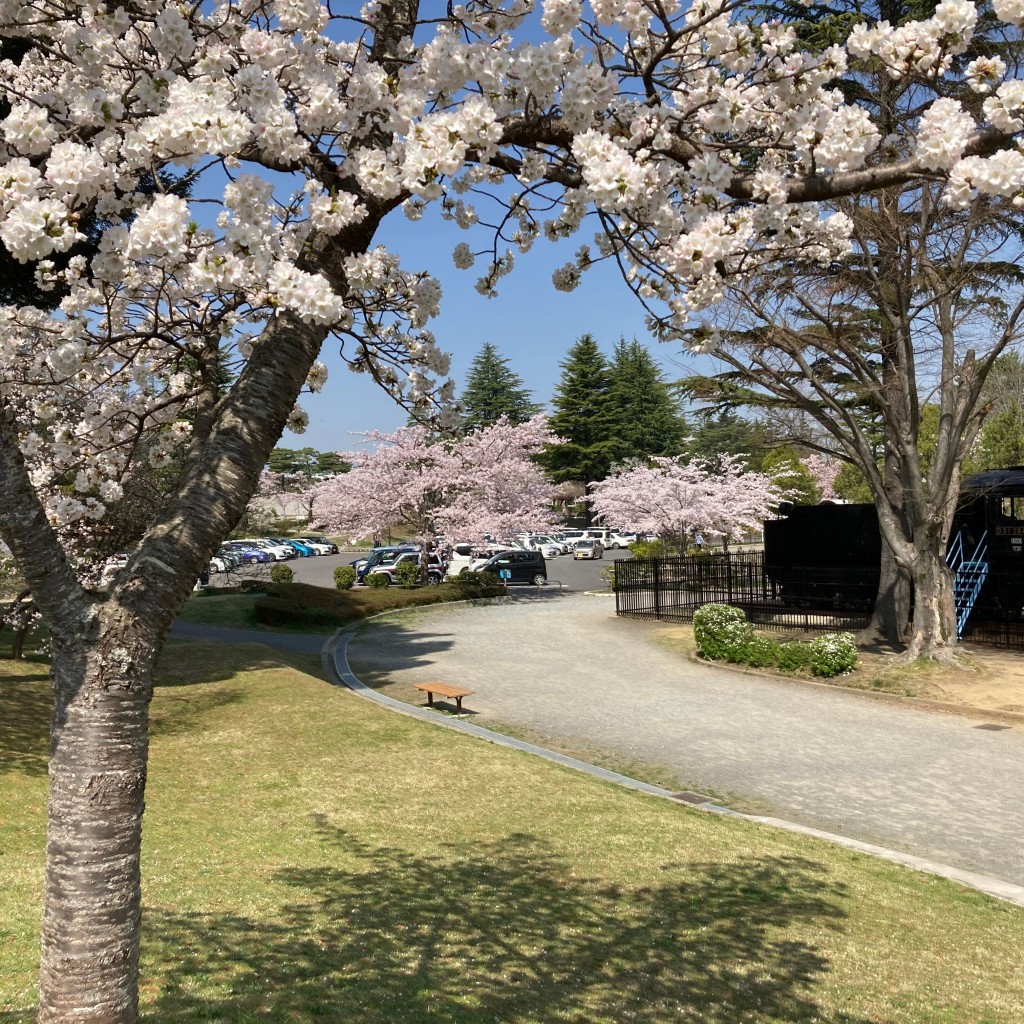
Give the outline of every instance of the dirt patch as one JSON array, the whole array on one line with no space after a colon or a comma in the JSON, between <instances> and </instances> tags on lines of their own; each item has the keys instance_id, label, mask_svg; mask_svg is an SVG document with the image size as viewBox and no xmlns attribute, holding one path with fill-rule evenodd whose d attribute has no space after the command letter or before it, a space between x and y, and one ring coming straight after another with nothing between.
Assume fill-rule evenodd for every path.
<instances>
[{"instance_id":1,"label":"dirt patch","mask_svg":"<svg viewBox=\"0 0 1024 1024\"><path fill-rule=\"evenodd\" d=\"M1024 651L1007 650L980 645L961 645L957 664L945 667L926 660L907 666L896 652L861 649L856 670L832 679L818 679L814 681L840 686L979 709L1019 715L1024 727ZM698 658L691 626L663 623L637 624L657 627L656 638L660 643L690 658ZM774 633L767 634L778 639L811 640L816 634L785 634ZM772 675L788 679L799 678L788 674L774 673L769 669L756 669L757 674Z\"/></svg>"}]
</instances>

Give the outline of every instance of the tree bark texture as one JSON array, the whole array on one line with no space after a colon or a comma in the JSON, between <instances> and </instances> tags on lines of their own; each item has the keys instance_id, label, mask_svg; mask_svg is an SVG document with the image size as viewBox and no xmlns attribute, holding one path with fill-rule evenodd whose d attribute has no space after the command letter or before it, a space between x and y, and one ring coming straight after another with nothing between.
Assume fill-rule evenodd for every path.
<instances>
[{"instance_id":1,"label":"tree bark texture","mask_svg":"<svg viewBox=\"0 0 1024 1024\"><path fill-rule=\"evenodd\" d=\"M140 856L147 755L147 730L152 672L159 646L158 637L114 620L101 624L96 640L55 645L52 674L55 701L51 732L49 810L38 1020L43 1024L131 1024L137 1019L139 938L141 914Z\"/></svg>"},{"instance_id":2,"label":"tree bark texture","mask_svg":"<svg viewBox=\"0 0 1024 1024\"><path fill-rule=\"evenodd\" d=\"M956 642L956 618L952 576L942 555L927 547L920 552L912 567L915 599L912 629L905 657L909 660L925 657L947 662L953 658L953 649Z\"/></svg>"}]
</instances>

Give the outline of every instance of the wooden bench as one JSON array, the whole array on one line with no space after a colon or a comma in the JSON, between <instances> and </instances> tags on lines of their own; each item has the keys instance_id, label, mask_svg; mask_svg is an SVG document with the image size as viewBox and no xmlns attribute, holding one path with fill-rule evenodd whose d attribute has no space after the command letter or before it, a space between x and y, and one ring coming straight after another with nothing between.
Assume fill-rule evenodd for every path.
<instances>
[{"instance_id":1,"label":"wooden bench","mask_svg":"<svg viewBox=\"0 0 1024 1024\"><path fill-rule=\"evenodd\" d=\"M462 711L462 698L474 693L474 691L449 685L438 681L419 683L412 684L415 688L428 694L428 706L434 707L433 697L435 693L441 696L456 699L458 713Z\"/></svg>"}]
</instances>

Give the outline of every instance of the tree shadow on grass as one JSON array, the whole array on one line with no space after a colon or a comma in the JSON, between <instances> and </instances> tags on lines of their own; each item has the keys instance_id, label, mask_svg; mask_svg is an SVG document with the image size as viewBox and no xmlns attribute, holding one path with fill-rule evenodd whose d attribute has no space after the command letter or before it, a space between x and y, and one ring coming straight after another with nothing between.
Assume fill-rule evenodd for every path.
<instances>
[{"instance_id":1,"label":"tree shadow on grass","mask_svg":"<svg viewBox=\"0 0 1024 1024\"><path fill-rule=\"evenodd\" d=\"M49 749L49 726L52 707L52 697L47 666L39 666L37 671L26 665L24 674L0 678L0 774L16 772L32 776L41 776L47 773Z\"/></svg>"},{"instance_id":2,"label":"tree shadow on grass","mask_svg":"<svg viewBox=\"0 0 1024 1024\"><path fill-rule=\"evenodd\" d=\"M349 834L321 825L322 840L347 866L286 869L274 877L295 889L296 898L271 921L223 913L182 915L153 909L146 916L146 1019L177 1024L196 1021L357 1021L361 1024L408 1022L642 1022L694 1021L734 1024L739 1021L867 1024L867 1019L822 1007L815 992L828 984L829 963L813 942L815 931L842 929L844 888L828 879L821 866L798 858L750 858L737 863L697 865L668 882L633 889L578 875L541 841L523 834L488 844L452 845L443 855L427 856L364 844Z\"/></svg>"}]
</instances>

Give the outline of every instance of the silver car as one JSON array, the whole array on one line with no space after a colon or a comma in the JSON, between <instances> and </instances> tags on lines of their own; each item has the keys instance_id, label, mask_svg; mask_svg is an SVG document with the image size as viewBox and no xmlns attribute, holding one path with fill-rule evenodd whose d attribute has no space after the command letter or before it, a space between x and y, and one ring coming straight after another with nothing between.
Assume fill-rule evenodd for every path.
<instances>
[{"instance_id":1,"label":"silver car","mask_svg":"<svg viewBox=\"0 0 1024 1024\"><path fill-rule=\"evenodd\" d=\"M574 559L602 559L603 555L604 547L599 540L587 538L582 538L575 543Z\"/></svg>"}]
</instances>

